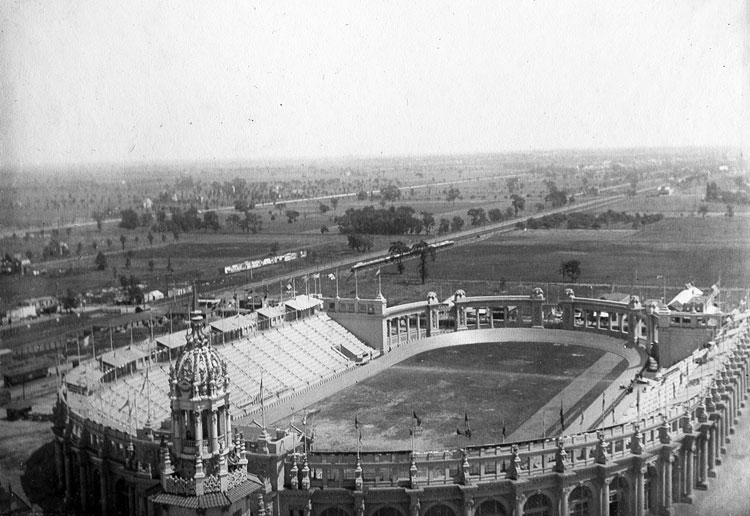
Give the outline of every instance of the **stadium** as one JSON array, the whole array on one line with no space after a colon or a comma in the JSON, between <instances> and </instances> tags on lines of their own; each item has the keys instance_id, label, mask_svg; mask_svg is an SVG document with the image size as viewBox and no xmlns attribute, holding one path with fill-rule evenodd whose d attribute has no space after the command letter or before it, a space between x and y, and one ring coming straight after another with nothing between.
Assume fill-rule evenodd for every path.
<instances>
[{"instance_id":1,"label":"stadium","mask_svg":"<svg viewBox=\"0 0 750 516\"><path fill-rule=\"evenodd\" d=\"M657 301L580 298L570 289L558 303L549 303L540 287L526 295L469 297L462 289L443 301L430 291L424 301L390 306L381 294L372 299L299 296L251 314L210 321L194 304L189 330L161 337L141 347L117 350L71 371L62 381L54 418L56 487L65 494L66 512L103 515L157 515L196 514L272 516L384 516L617 515L670 514L676 504L690 503L695 489L706 489L721 472L721 460L746 399L750 339L745 304L727 311L669 308ZM506 360L529 349L562 370L548 385L538 378L555 371L535 371L540 389L499 387L483 427L472 397L446 410L458 413L435 431L443 398L442 376L419 388L424 406L401 405L403 435L396 436L372 423L378 412L386 425L394 416L386 408L388 391L355 402L330 402L350 391L366 392L381 375L441 350L483 350L491 344ZM326 441L313 422L327 417L343 441ZM470 359L484 364L493 382L491 359L475 354ZM503 404L516 397L516 411Z\"/></svg>"}]
</instances>

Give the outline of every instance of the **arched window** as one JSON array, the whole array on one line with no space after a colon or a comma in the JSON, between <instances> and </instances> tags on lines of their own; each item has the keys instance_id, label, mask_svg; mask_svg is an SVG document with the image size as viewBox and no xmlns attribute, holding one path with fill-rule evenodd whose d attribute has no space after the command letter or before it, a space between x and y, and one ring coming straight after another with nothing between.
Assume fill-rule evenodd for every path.
<instances>
[{"instance_id":1,"label":"arched window","mask_svg":"<svg viewBox=\"0 0 750 516\"><path fill-rule=\"evenodd\" d=\"M624 516L629 513L627 504L628 498L628 485L624 477L618 476L611 482L609 492L609 512L610 516Z\"/></svg>"},{"instance_id":2,"label":"arched window","mask_svg":"<svg viewBox=\"0 0 750 516\"><path fill-rule=\"evenodd\" d=\"M507 512L506 512L504 507L499 501L490 499L480 504L477 508L475 512L475 516L507 516Z\"/></svg>"},{"instance_id":3,"label":"arched window","mask_svg":"<svg viewBox=\"0 0 750 516\"><path fill-rule=\"evenodd\" d=\"M443 504L438 504L431 507L425 512L425 516L456 516L454 511L448 506Z\"/></svg>"},{"instance_id":4,"label":"arched window","mask_svg":"<svg viewBox=\"0 0 750 516\"><path fill-rule=\"evenodd\" d=\"M551 503L548 497L543 494L539 493L530 497L526 502L524 506L524 516L550 516L551 512Z\"/></svg>"},{"instance_id":5,"label":"arched window","mask_svg":"<svg viewBox=\"0 0 750 516\"><path fill-rule=\"evenodd\" d=\"M585 486L577 486L571 493L568 500L569 504L569 516L590 516L590 506L593 499L590 489Z\"/></svg>"},{"instance_id":6,"label":"arched window","mask_svg":"<svg viewBox=\"0 0 750 516\"><path fill-rule=\"evenodd\" d=\"M320 516L348 516L348 515L342 508L338 507L329 507L320 513Z\"/></svg>"},{"instance_id":7,"label":"arched window","mask_svg":"<svg viewBox=\"0 0 750 516\"><path fill-rule=\"evenodd\" d=\"M404 514L396 508L392 506L385 506L387 507L382 507L376 510L373 514L373 516L404 516Z\"/></svg>"}]
</instances>

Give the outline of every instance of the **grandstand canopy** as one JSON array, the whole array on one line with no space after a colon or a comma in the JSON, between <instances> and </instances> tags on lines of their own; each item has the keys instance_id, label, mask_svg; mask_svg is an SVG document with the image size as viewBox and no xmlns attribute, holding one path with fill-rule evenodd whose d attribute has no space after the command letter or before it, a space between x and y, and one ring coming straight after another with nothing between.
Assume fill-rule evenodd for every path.
<instances>
[{"instance_id":1,"label":"grandstand canopy","mask_svg":"<svg viewBox=\"0 0 750 516\"><path fill-rule=\"evenodd\" d=\"M209 324L211 328L221 333L227 333L232 331L241 330L257 325L257 314L251 314L239 315L217 320L210 323Z\"/></svg>"},{"instance_id":2,"label":"grandstand canopy","mask_svg":"<svg viewBox=\"0 0 750 516\"><path fill-rule=\"evenodd\" d=\"M286 308L283 306L276 306L272 307L266 307L256 310L257 315L266 319L274 319L283 318L286 313Z\"/></svg>"},{"instance_id":3,"label":"grandstand canopy","mask_svg":"<svg viewBox=\"0 0 750 516\"><path fill-rule=\"evenodd\" d=\"M103 365L118 369L146 358L148 354L136 349L122 348L102 354L100 360Z\"/></svg>"},{"instance_id":4,"label":"grandstand canopy","mask_svg":"<svg viewBox=\"0 0 750 516\"><path fill-rule=\"evenodd\" d=\"M322 301L316 298L311 297L306 295L299 295L294 298L284 302L285 305L293 310L302 311L313 309L322 305Z\"/></svg>"},{"instance_id":5,"label":"grandstand canopy","mask_svg":"<svg viewBox=\"0 0 750 516\"><path fill-rule=\"evenodd\" d=\"M186 345L186 333L184 330L178 332L161 336L155 339L158 346L169 349L169 350L178 349Z\"/></svg>"}]
</instances>

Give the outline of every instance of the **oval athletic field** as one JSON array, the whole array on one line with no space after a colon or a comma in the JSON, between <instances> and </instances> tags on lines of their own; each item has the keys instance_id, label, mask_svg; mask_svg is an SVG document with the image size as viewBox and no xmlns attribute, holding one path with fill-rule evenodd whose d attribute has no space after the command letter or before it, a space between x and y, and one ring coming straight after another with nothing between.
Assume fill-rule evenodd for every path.
<instances>
[{"instance_id":1,"label":"oval athletic field","mask_svg":"<svg viewBox=\"0 0 750 516\"><path fill-rule=\"evenodd\" d=\"M548 405L565 391L569 391L569 399L562 398L565 414L577 417L565 425L579 426L581 410L591 405L608 385L628 368L628 361L619 353L608 353L605 346L592 347L571 344L571 339L562 339L563 345L550 342L542 342L486 342L440 347L417 354L351 386L347 387L309 407L316 410L315 415L308 418L308 431L314 428L315 450L355 450L359 432L354 427L355 414L362 434L361 449L367 451L411 449L410 427L415 427L414 438L415 450L424 451L504 442L503 426L507 440L541 438L543 433L559 427L559 404L552 408ZM472 438L457 435L456 428L465 431L467 415ZM413 412L420 417L421 427L416 428Z\"/></svg>"}]
</instances>

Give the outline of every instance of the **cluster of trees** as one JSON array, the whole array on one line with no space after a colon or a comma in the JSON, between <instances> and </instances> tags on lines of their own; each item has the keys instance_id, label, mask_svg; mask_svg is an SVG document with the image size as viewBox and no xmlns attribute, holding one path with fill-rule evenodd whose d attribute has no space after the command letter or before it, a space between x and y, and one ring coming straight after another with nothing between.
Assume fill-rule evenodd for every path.
<instances>
[{"instance_id":1,"label":"cluster of trees","mask_svg":"<svg viewBox=\"0 0 750 516\"><path fill-rule=\"evenodd\" d=\"M174 207L170 209L171 217L168 217L167 211L163 209L156 212L156 222L150 212L145 212L140 215L132 209L121 210L121 220L119 224L121 228L132 230L138 227L147 227L151 225L151 232L188 232L203 229L217 231L221 229L220 219L215 211L204 211L202 218L194 205L183 212L180 208Z\"/></svg>"},{"instance_id":2,"label":"cluster of trees","mask_svg":"<svg viewBox=\"0 0 750 516\"><path fill-rule=\"evenodd\" d=\"M423 219L417 216L414 209L409 206L382 208L376 209L373 205L358 209L350 208L342 215L333 219L339 227L340 232L347 235L364 234L381 234L388 235L411 234L419 234L425 227ZM434 217L431 224L434 225Z\"/></svg>"},{"instance_id":3,"label":"cluster of trees","mask_svg":"<svg viewBox=\"0 0 750 516\"><path fill-rule=\"evenodd\" d=\"M745 190L731 191L723 190L714 182L709 182L706 186L705 200L708 202L720 202L730 204L746 204L750 203L750 198Z\"/></svg>"},{"instance_id":4,"label":"cluster of trees","mask_svg":"<svg viewBox=\"0 0 750 516\"><path fill-rule=\"evenodd\" d=\"M404 256L412 255L418 257L418 266L417 268L423 285L429 274L428 265L428 256L434 262L436 254L436 250L423 240L411 246L401 241L396 241L392 242L389 251L391 261L395 261L399 274L403 274L405 267L403 263Z\"/></svg>"},{"instance_id":5,"label":"cluster of trees","mask_svg":"<svg viewBox=\"0 0 750 516\"><path fill-rule=\"evenodd\" d=\"M244 218L235 213L231 214L227 217L226 222L232 227L239 227L243 232L256 234L262 230L262 219L261 215L248 211L244 211Z\"/></svg>"},{"instance_id":6,"label":"cluster of trees","mask_svg":"<svg viewBox=\"0 0 750 516\"><path fill-rule=\"evenodd\" d=\"M531 218L517 224L518 229L548 229L564 227L568 229L598 229L612 225L618 225L629 224L635 229L648 224L656 223L663 219L663 214L642 214L638 213L631 215L625 212L616 212L611 209L606 212L596 215L578 212L550 214L539 218Z\"/></svg>"},{"instance_id":7,"label":"cluster of trees","mask_svg":"<svg viewBox=\"0 0 750 516\"><path fill-rule=\"evenodd\" d=\"M545 202L550 203L553 208L561 207L566 205L570 202L574 202L573 198L569 196L568 192L564 190L560 190L554 182L550 180L545 182L548 189L548 193L545 197Z\"/></svg>"}]
</instances>

